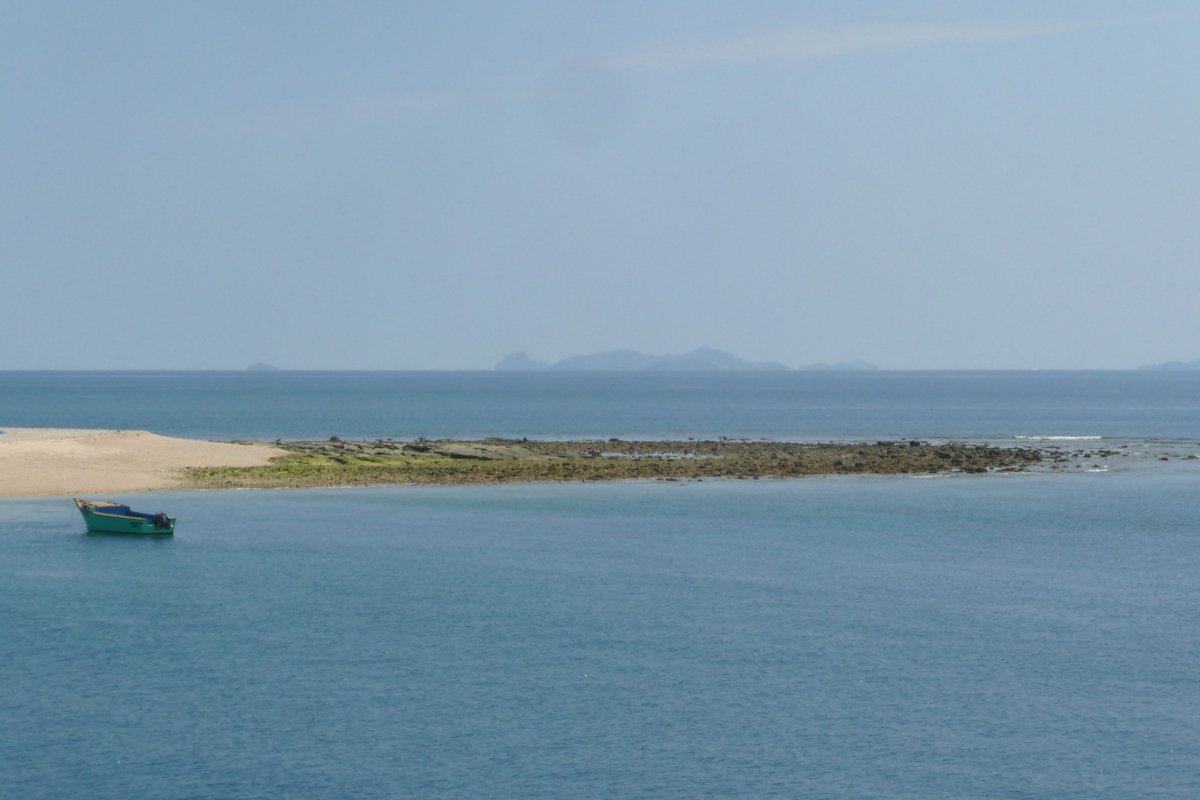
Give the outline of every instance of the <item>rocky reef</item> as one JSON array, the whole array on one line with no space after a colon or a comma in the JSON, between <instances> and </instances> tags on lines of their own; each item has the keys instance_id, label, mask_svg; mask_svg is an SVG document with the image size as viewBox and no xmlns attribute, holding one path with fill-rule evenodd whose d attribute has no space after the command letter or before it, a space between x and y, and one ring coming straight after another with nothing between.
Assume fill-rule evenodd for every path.
<instances>
[{"instance_id":1,"label":"rocky reef","mask_svg":"<svg viewBox=\"0 0 1200 800\"><path fill-rule=\"evenodd\" d=\"M339 486L393 484L479 484L548 481L594 481L636 479L734 479L791 478L817 475L981 473L1025 470L1047 458L1044 450L1028 447L997 447L979 444L908 441L861 443L796 443L723 439L700 441L623 441L616 439L588 441L532 441L525 439L375 441L344 441L332 436L328 441L274 442L291 453L264 467L193 469L185 474L194 488L257 488Z\"/></svg>"}]
</instances>

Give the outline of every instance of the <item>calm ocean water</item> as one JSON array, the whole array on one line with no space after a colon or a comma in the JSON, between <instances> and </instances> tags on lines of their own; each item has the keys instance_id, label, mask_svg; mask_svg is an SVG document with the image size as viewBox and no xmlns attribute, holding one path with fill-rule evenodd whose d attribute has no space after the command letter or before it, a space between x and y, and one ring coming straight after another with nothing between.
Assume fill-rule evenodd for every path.
<instances>
[{"instance_id":1,"label":"calm ocean water","mask_svg":"<svg viewBox=\"0 0 1200 800\"><path fill-rule=\"evenodd\" d=\"M121 498L180 518L174 540L89 536L64 497L0 501L0 798L760 798L1182 798L1200 786L1200 474L1193 461L1147 462L1137 469L1058 475L727 481L154 494ZM781 438L1091 436L1200 441L1200 375L1137 373L887 373L856 375L642 376L373 373L0 373L0 426L137 428L200 438L369 436L763 436Z\"/></svg>"},{"instance_id":2,"label":"calm ocean water","mask_svg":"<svg viewBox=\"0 0 1200 800\"><path fill-rule=\"evenodd\" d=\"M166 542L84 535L70 504L51 498L0 502L0 664L0 796L16 798L693 798L1182 798L1200 787L1200 559L1195 476L1128 474L930 479L851 479L169 494L147 496L144 502L179 514L179 535Z\"/></svg>"},{"instance_id":3,"label":"calm ocean water","mask_svg":"<svg viewBox=\"0 0 1200 800\"><path fill-rule=\"evenodd\" d=\"M877 373L637 374L438 372L313 373L309 372L0 373L0 426L147 429L161 434L203 438L377 438L524 436L537 438L730 436L788 439L919 437L1010 438L1017 435L1098 435L1123 438L1200 439L1200 372L1025 372L881 372Z\"/></svg>"}]
</instances>

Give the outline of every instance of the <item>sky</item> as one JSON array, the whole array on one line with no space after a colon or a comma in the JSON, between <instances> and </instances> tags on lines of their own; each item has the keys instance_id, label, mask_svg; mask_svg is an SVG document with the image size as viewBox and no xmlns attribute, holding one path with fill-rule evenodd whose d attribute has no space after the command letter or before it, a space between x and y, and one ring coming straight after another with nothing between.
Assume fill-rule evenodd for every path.
<instances>
[{"instance_id":1,"label":"sky","mask_svg":"<svg viewBox=\"0 0 1200 800\"><path fill-rule=\"evenodd\" d=\"M120 2L7 4L0 18L0 369L240 369L259 360L290 369L487 369L514 350L546 362L619 347L666 355L705 346L790 365L863 359L891 369L1108 369L1200 356L1200 9L1183 2L689 2L509 3Z\"/></svg>"}]
</instances>

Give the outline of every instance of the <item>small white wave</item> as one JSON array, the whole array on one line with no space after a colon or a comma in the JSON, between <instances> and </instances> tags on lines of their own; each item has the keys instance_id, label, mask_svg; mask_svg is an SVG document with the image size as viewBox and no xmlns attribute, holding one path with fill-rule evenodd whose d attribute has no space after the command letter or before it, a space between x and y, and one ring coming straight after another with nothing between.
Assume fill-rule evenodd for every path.
<instances>
[{"instance_id":1,"label":"small white wave","mask_svg":"<svg viewBox=\"0 0 1200 800\"><path fill-rule=\"evenodd\" d=\"M1099 440L1103 438L1102 436L1035 436L1017 435L1012 438L1024 440L1037 440L1041 441L1046 440Z\"/></svg>"}]
</instances>

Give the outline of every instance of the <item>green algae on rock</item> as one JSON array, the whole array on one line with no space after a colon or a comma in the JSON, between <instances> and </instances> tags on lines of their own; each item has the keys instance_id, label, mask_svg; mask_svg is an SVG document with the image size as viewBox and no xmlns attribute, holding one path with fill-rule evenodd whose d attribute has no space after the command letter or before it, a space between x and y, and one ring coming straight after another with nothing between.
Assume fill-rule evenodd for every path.
<instances>
[{"instance_id":1,"label":"green algae on rock","mask_svg":"<svg viewBox=\"0 0 1200 800\"><path fill-rule=\"evenodd\" d=\"M480 484L644 479L763 478L789 478L819 475L976 473L1025 470L1044 459L1040 449L959 443L933 444L919 442L819 443L755 442L729 439L698 441L531 441L523 439L376 441L342 441L333 436L328 442L275 442L290 453L262 467L199 468L184 470L184 478L192 488L298 488L395 484Z\"/></svg>"}]
</instances>

